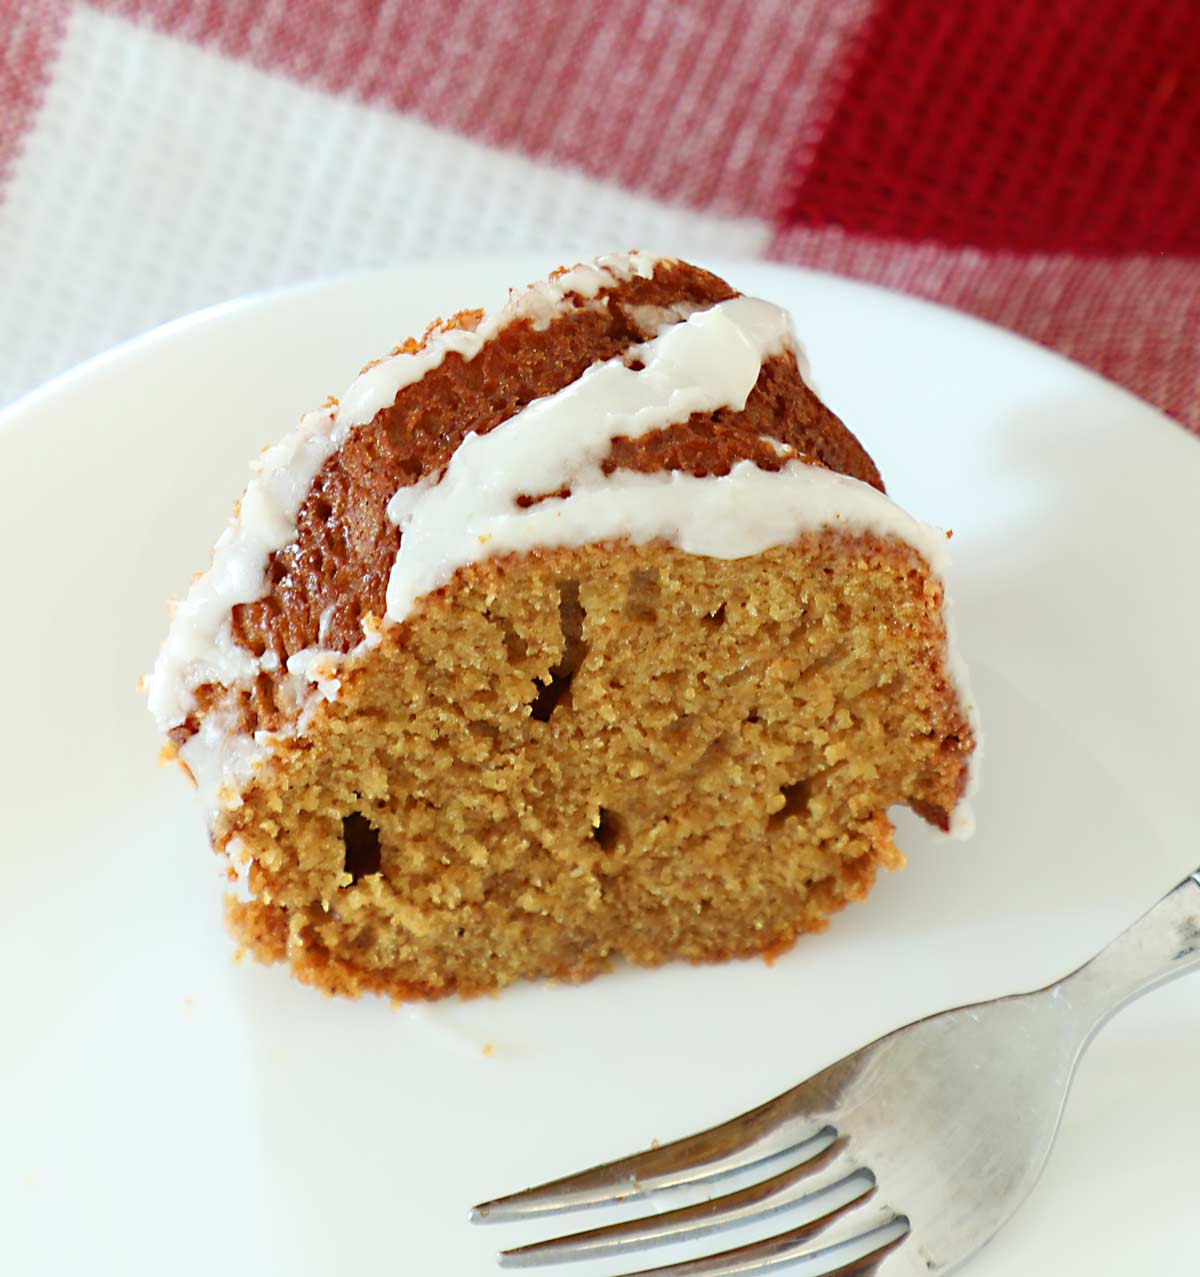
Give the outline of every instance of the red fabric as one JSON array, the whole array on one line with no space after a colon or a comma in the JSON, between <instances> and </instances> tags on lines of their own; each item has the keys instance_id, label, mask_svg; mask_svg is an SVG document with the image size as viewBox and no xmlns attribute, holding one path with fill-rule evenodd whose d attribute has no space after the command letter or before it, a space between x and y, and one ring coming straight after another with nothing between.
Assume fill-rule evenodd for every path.
<instances>
[{"instance_id":1,"label":"red fabric","mask_svg":"<svg viewBox=\"0 0 1200 1277\"><path fill-rule=\"evenodd\" d=\"M1141 254L1109 257L1096 255L984 253L972 248L950 249L933 242L915 243L850 234L838 228L795 227L779 231L771 244L771 256L862 279L963 310L1024 335L1090 367L1171 414L1200 433L1200 262Z\"/></svg>"},{"instance_id":2,"label":"red fabric","mask_svg":"<svg viewBox=\"0 0 1200 1277\"><path fill-rule=\"evenodd\" d=\"M577 168L594 176L669 200L731 213L771 216L781 207L781 176L813 116L813 98L832 84L838 50L869 11L870 0L695 0L678 6L621 0L590 4L572 0L420 0L338 0L261 6L240 0L93 0L90 6L152 24L158 29L356 100L416 113L428 122L504 147Z\"/></svg>"},{"instance_id":3,"label":"red fabric","mask_svg":"<svg viewBox=\"0 0 1200 1277\"><path fill-rule=\"evenodd\" d=\"M1127 0L1007 0L1003 3L946 4L939 0L887 0L867 26L844 97L786 212L790 225L833 226L899 239L1030 252L1113 253L1200 253L1200 4L1195 0L1131 3Z\"/></svg>"},{"instance_id":4,"label":"red fabric","mask_svg":"<svg viewBox=\"0 0 1200 1277\"><path fill-rule=\"evenodd\" d=\"M1200 2L1193 0L1007 0L697 0L648 5L642 0L588 4L573 0L306 0L258 6L238 0L87 0L88 6L325 91L407 114L475 140L577 170L661 202L769 224L769 254L781 260L836 270L967 309L1085 361L1200 430ZM64 17L86 0L0 0L0 202L43 93Z\"/></svg>"},{"instance_id":5,"label":"red fabric","mask_svg":"<svg viewBox=\"0 0 1200 1277\"><path fill-rule=\"evenodd\" d=\"M0 0L0 203L4 196L4 183L19 152L22 136L31 123L47 82L48 72L62 29L68 7L67 0L47 0L35 10L18 0Z\"/></svg>"}]
</instances>

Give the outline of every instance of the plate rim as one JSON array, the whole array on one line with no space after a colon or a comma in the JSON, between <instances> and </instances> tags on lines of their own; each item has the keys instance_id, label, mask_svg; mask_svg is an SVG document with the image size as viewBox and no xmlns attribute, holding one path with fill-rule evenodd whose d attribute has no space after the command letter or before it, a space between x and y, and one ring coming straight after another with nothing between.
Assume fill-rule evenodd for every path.
<instances>
[{"instance_id":1,"label":"plate rim","mask_svg":"<svg viewBox=\"0 0 1200 1277\"><path fill-rule=\"evenodd\" d=\"M127 361L135 363L148 356L158 342L174 339L181 329L208 331L218 327L225 315L252 312L257 306L270 305L296 295L336 287L340 282L375 277L385 278L388 274L418 268L424 270L446 269L445 262L430 259L420 262L395 264L387 267L364 270L264 291L202 309L150 330L65 372L30 394L36 398L31 416L41 424L46 422L41 414L43 404L52 407L58 394L74 392L93 375L103 376ZM916 303L919 311L933 311L941 323L949 317L956 328L963 328L963 319L983 332L987 340L981 343L981 350L994 348L997 334L1014 340L1016 347L1009 346L1023 362L1031 358L1029 346L1049 357L1053 366L1067 388L1076 387L1084 396L1097 386L1116 389L1140 408L1136 421L1130 423L1131 432L1139 430L1147 409L1173 425L1178 424L1150 405L1144 403L1129 392L1075 363L1075 369L1091 375L1081 381L1073 377L1068 383L1060 365L1072 366L1074 361L997 326L945 306L827 272L810 270L757 259L736 259L757 270L783 271L803 278L834 282L840 290L849 285L851 290L871 295L882 294L891 302ZM340 1012L346 1010L364 1020L369 1019L367 1007L327 1007L319 1004L313 991L304 988L298 992L313 1003L314 1020L321 1024L321 1013L325 1012L325 1022L333 1023ZM493 268L501 261L532 260L532 254L496 255L492 254L469 261L457 260L452 268L456 271L470 270L477 262L487 262ZM2 428L7 422L7 411L0 415L0 457L4 456L5 438L15 438L4 433ZM222 954L205 953L205 970L219 966ZM51 445L57 447L62 437L52 423ZM286 973L278 969L272 978L287 978L290 989L292 983ZM206 863L198 869L210 875L212 866ZM1119 405L1123 401L1115 399L1104 390L1109 402ZM152 759L148 757L138 773L150 766ZM19 421L25 421L28 408L23 407ZM218 889L214 882L212 897L216 898ZM125 379L130 373L122 372L119 379ZM18 1229L17 1240L21 1240L22 1234ZM178 433L172 429L169 434L173 436ZM32 435L23 435L27 441Z\"/></svg>"},{"instance_id":2,"label":"plate rim","mask_svg":"<svg viewBox=\"0 0 1200 1277\"><path fill-rule=\"evenodd\" d=\"M563 262L579 258L579 254L523 250L519 252L458 255L405 260L301 280L232 297L169 319L92 355L26 391L0 410L0 447L7 432L19 426L26 413L35 412L59 394L71 392L79 384L180 335L222 322L227 318L294 299L411 271L434 275L558 257ZM863 295L916 308L940 319L975 327L982 335L1012 343L1029 355L1066 365L1082 376L1115 391L1151 414L1162 424L1200 443L1200 434L1115 380L1062 352L966 310L849 275L766 258L717 255L695 265L726 277L744 268L839 285ZM363 362L380 357L368 352Z\"/></svg>"}]
</instances>

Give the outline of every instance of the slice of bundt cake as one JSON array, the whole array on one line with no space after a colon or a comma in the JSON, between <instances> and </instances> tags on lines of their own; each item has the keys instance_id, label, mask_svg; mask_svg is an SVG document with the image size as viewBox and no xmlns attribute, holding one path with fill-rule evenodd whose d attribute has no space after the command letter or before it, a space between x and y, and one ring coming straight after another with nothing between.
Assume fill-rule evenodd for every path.
<instances>
[{"instance_id":1,"label":"slice of bundt cake","mask_svg":"<svg viewBox=\"0 0 1200 1277\"><path fill-rule=\"evenodd\" d=\"M465 311L365 369L340 402L331 400L264 454L207 571L178 606L149 686L150 706L205 800L214 848L227 854L243 880L227 911L234 936L264 959L287 959L298 977L331 992L381 991L403 1000L495 989L521 977L589 978L620 957L644 964L777 952L868 891L878 868L901 864L886 809L903 803L940 828L964 831L975 713L948 636L941 577L945 539L892 504L867 453L805 383L788 315L681 261L633 252L554 274L490 315Z\"/></svg>"}]
</instances>

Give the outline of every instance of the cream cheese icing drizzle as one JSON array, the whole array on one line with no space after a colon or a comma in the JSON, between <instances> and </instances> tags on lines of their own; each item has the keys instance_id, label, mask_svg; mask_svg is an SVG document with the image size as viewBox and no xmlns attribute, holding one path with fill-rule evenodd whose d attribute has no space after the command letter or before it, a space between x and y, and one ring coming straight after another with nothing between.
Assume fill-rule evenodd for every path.
<instances>
[{"instance_id":1,"label":"cream cheese icing drizzle","mask_svg":"<svg viewBox=\"0 0 1200 1277\"><path fill-rule=\"evenodd\" d=\"M616 436L634 437L686 420L694 413L743 408L766 358L784 351L798 352L787 312L754 298L738 297L703 310L662 314L657 337L589 370L564 390L536 402L484 435L468 434L442 473L396 491L387 514L404 532L387 588L387 621L401 622L461 567L494 555L620 539L640 544L660 538L689 553L729 559L756 554L827 526L899 540L914 548L940 576L948 564L945 535L915 519L869 484L805 462L776 441L783 468L767 472L744 460L721 477L618 471L605 475L600 467ZM600 292L619 280L653 273L655 258L623 254L574 271L520 295L474 330L440 333L418 353L395 355L364 371L338 405L307 416L293 433L263 455L237 515L218 543L212 567L180 605L150 683L150 706L165 729L185 719L200 683L246 684L266 665L233 642L230 608L262 596L269 554L294 540L296 515L322 464L353 431L453 352L468 360L517 315L543 327L567 304L605 304ZM242 782L267 763L279 738L263 733L232 742L212 714L181 751L211 807L236 806ZM302 734L316 705L339 695L341 668L380 641L374 629L349 656L315 647L291 655L285 668L299 710L294 731ZM977 739L977 718L947 608L948 668ZM951 832L964 837L972 827L969 806L960 801ZM566 488L570 494L519 507L517 498ZM967 794L976 784L972 762Z\"/></svg>"},{"instance_id":2,"label":"cream cheese icing drizzle","mask_svg":"<svg viewBox=\"0 0 1200 1277\"><path fill-rule=\"evenodd\" d=\"M587 370L578 380L556 394L534 402L512 418L484 435L469 434L456 450L440 482L413 496L403 487L388 511L395 520L403 502L401 546L387 588L387 618L402 621L419 597L448 582L454 571L468 562L516 548L513 537L529 547L528 528L541 527L554 545L624 535L625 524L639 521L638 498L653 505L664 496L659 488L634 488L589 535L580 517L581 504L568 499L540 503L523 511L515 505L519 495L552 492L567 484L607 492L611 484L599 467L618 434L632 438L719 408L743 409L765 359L790 345L791 323L785 311L756 299L741 296L695 313L651 341ZM605 507L603 500L590 504L593 515ZM671 530L670 515L664 520L652 520Z\"/></svg>"},{"instance_id":3,"label":"cream cheese icing drizzle","mask_svg":"<svg viewBox=\"0 0 1200 1277\"><path fill-rule=\"evenodd\" d=\"M794 345L788 314L752 297L739 297L695 313L624 356L592 367L572 385L531 405L485 435L467 435L440 480L399 488L387 511L404 532L387 589L387 619L402 622L428 593L449 582L459 567L496 555L622 539L637 544L662 539L689 553L727 559L747 557L790 542L803 533L831 527L900 540L915 549L939 577L950 564L945 534L915 519L879 490L857 479L794 458L774 472L740 461L724 476L697 477L679 472L604 474L600 466L616 435L635 437L721 406L741 411L766 358ZM978 740L977 717L947 609L947 667ZM964 838L974 826L968 803L959 802L950 832ZM517 505L518 496L555 491L569 485L570 496L547 498L525 507ZM773 440L781 458L793 451ZM970 767L968 789L974 791L975 768Z\"/></svg>"},{"instance_id":4,"label":"cream cheese icing drizzle","mask_svg":"<svg viewBox=\"0 0 1200 1277\"><path fill-rule=\"evenodd\" d=\"M602 291L636 277L651 278L659 258L649 253L607 255L514 295L506 306L483 319L474 331L454 329L433 334L421 351L396 353L363 370L339 402L305 415L295 429L252 464L253 475L234 517L215 545L211 569L196 580L174 612L168 634L148 683L148 705L164 732L184 721L195 705L194 690L207 682L231 686L252 681L262 664L233 640L231 608L263 597L269 556L294 541L299 510L320 469L356 428L369 422L407 386L416 383L453 353L469 361L507 324L523 319L542 329L578 298L603 306Z\"/></svg>"}]
</instances>

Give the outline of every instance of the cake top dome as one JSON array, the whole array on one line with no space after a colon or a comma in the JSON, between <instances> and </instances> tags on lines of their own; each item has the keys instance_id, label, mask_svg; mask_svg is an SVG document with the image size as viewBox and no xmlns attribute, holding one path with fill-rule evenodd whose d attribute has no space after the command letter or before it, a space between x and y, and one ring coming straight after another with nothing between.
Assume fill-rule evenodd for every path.
<instances>
[{"instance_id":1,"label":"cake top dome","mask_svg":"<svg viewBox=\"0 0 1200 1277\"><path fill-rule=\"evenodd\" d=\"M804 361L785 310L739 294L714 275L675 259L630 251L561 271L516 293L496 312L463 311L365 367L343 396L310 413L253 464L254 475L214 550L213 563L179 603L149 685L150 709L177 745L188 745L219 702L223 762L214 771L193 748L185 758L194 773L227 770L232 737L255 756L272 733L295 731L311 697L336 698L343 664L370 651L387 625L402 625L420 599L446 586L459 568L481 559L560 545L662 539L692 553L728 558L754 554L817 526L865 530L906 541L938 572L945 558L944 537L893 505L866 450L806 384Z\"/></svg>"}]
</instances>

